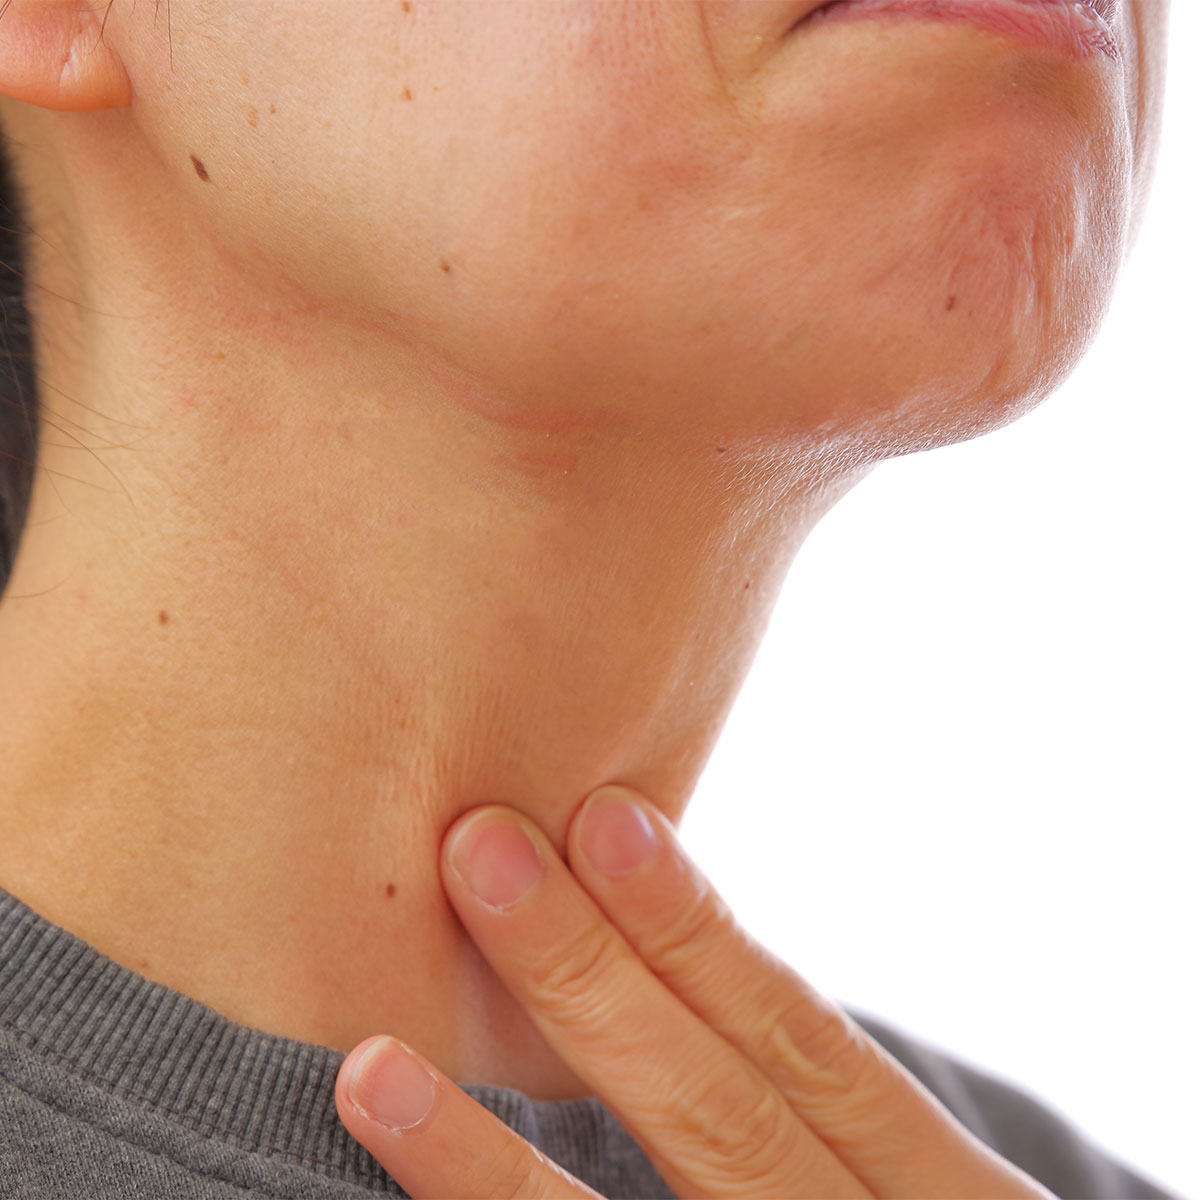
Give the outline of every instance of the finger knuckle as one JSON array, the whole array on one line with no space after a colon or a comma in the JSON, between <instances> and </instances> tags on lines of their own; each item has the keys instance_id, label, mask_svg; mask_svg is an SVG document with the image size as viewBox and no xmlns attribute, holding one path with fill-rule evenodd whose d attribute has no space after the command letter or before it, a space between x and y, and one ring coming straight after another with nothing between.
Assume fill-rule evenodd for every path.
<instances>
[{"instance_id":1,"label":"finger knuckle","mask_svg":"<svg viewBox=\"0 0 1200 1200\"><path fill-rule=\"evenodd\" d=\"M654 963L656 973L670 986L684 976L694 979L697 968L696 946L702 935L711 935L724 926L732 927L737 923L730 909L710 887L699 892L690 894L686 903L659 928L645 936L641 951L646 960ZM721 964L714 961L713 970L720 970Z\"/></svg>"},{"instance_id":2,"label":"finger knuckle","mask_svg":"<svg viewBox=\"0 0 1200 1200\"><path fill-rule=\"evenodd\" d=\"M794 1143L796 1119L780 1095L755 1072L740 1069L732 1075L725 1073L703 1084L682 1116L681 1132L687 1144L686 1152L707 1165L708 1173L727 1179L764 1178L771 1174L789 1154Z\"/></svg>"},{"instance_id":3,"label":"finger knuckle","mask_svg":"<svg viewBox=\"0 0 1200 1200\"><path fill-rule=\"evenodd\" d=\"M767 1044L762 1060L770 1065L770 1077L789 1100L803 1104L805 1108L842 1106L851 1098L865 1096L870 1090L879 1065L875 1046L867 1034L842 1009L825 998L813 993L793 999L777 1019L771 1022L767 1032Z\"/></svg>"},{"instance_id":4,"label":"finger knuckle","mask_svg":"<svg viewBox=\"0 0 1200 1200\"><path fill-rule=\"evenodd\" d=\"M543 1008L551 1008L563 1021L583 1020L591 1014L603 992L602 984L619 952L616 932L606 925L587 929L577 934L565 945L554 946L531 970L529 981L532 1002Z\"/></svg>"},{"instance_id":5,"label":"finger knuckle","mask_svg":"<svg viewBox=\"0 0 1200 1200\"><path fill-rule=\"evenodd\" d=\"M506 1142L490 1165L486 1187L487 1194L500 1200L539 1200L544 1197L569 1195L562 1171L537 1148L523 1141ZM559 1190L548 1188L548 1175Z\"/></svg>"}]
</instances>

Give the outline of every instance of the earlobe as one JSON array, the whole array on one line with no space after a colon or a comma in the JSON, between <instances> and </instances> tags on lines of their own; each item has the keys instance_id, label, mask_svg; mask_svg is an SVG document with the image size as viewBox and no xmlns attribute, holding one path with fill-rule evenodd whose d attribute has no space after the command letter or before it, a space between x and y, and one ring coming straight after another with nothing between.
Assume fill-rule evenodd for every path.
<instances>
[{"instance_id":1,"label":"earlobe","mask_svg":"<svg viewBox=\"0 0 1200 1200\"><path fill-rule=\"evenodd\" d=\"M102 35L108 3L91 4L83 0L0 0L0 94L51 110L83 112L130 106L133 89L122 59Z\"/></svg>"}]
</instances>

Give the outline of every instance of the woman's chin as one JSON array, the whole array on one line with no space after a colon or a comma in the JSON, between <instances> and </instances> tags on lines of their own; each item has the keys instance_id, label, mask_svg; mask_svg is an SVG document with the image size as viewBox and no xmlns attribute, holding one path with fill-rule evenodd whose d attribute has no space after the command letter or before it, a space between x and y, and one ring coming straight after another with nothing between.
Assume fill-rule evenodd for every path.
<instances>
[{"instance_id":1,"label":"woman's chin","mask_svg":"<svg viewBox=\"0 0 1200 1200\"><path fill-rule=\"evenodd\" d=\"M792 114L781 108L760 113L759 179L740 178L737 191L772 199L735 254L725 253L726 275L698 326L720 329L732 353L706 355L699 341L682 355L711 390L719 379L729 388L719 407L782 429L843 431L886 454L962 440L1004 425L1033 408L1064 380L1090 343L1108 306L1122 256L1131 188L1129 135L1110 90L1120 83L1110 59L1082 61L994 38L962 23L869 31L864 21L860 37L847 30L845 54L857 49L861 59L818 66L830 72L827 88L799 81ZM701 305L706 294L697 275L691 291Z\"/></svg>"}]
</instances>

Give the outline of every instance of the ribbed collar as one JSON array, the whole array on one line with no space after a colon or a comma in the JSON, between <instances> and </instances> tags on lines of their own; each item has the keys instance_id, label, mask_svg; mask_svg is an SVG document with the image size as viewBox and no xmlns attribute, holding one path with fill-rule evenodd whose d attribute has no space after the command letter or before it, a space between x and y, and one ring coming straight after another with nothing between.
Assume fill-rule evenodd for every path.
<instances>
[{"instance_id":1,"label":"ribbed collar","mask_svg":"<svg viewBox=\"0 0 1200 1200\"><path fill-rule=\"evenodd\" d=\"M236 1023L200 1001L148 979L110 959L72 933L52 923L0 887L0 1032L104 1089L153 1108L194 1132L311 1169L325 1177L357 1182L371 1190L402 1194L377 1161L347 1133L337 1114L333 1086L345 1055L334 1049L287 1038ZM537 1146L580 1147L583 1163L602 1171L614 1156L639 1174L653 1170L634 1141L597 1098L539 1102L513 1089L465 1084L464 1091ZM581 1165L561 1162L570 1171Z\"/></svg>"}]
</instances>

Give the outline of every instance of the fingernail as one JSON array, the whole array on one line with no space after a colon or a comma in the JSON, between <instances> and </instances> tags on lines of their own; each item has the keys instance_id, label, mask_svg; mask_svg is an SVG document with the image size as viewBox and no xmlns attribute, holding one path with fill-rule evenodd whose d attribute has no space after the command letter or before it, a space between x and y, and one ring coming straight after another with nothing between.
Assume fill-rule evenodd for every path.
<instances>
[{"instance_id":1,"label":"fingernail","mask_svg":"<svg viewBox=\"0 0 1200 1200\"><path fill-rule=\"evenodd\" d=\"M629 800L623 791L615 788L601 788L591 795L585 805L580 836L582 850L598 872L611 877L622 877L633 873L653 857L661 846L657 833L641 806Z\"/></svg>"},{"instance_id":2,"label":"fingernail","mask_svg":"<svg viewBox=\"0 0 1200 1200\"><path fill-rule=\"evenodd\" d=\"M521 827L508 819L473 821L457 832L449 850L450 863L472 891L484 904L496 909L507 909L521 899L544 873L544 865L533 843Z\"/></svg>"},{"instance_id":3,"label":"fingernail","mask_svg":"<svg viewBox=\"0 0 1200 1200\"><path fill-rule=\"evenodd\" d=\"M408 1051L397 1039L381 1038L369 1048L356 1065L348 1085L348 1093L351 1103L369 1118L389 1128L399 1131L413 1128L428 1115L436 1095L437 1081Z\"/></svg>"}]
</instances>

